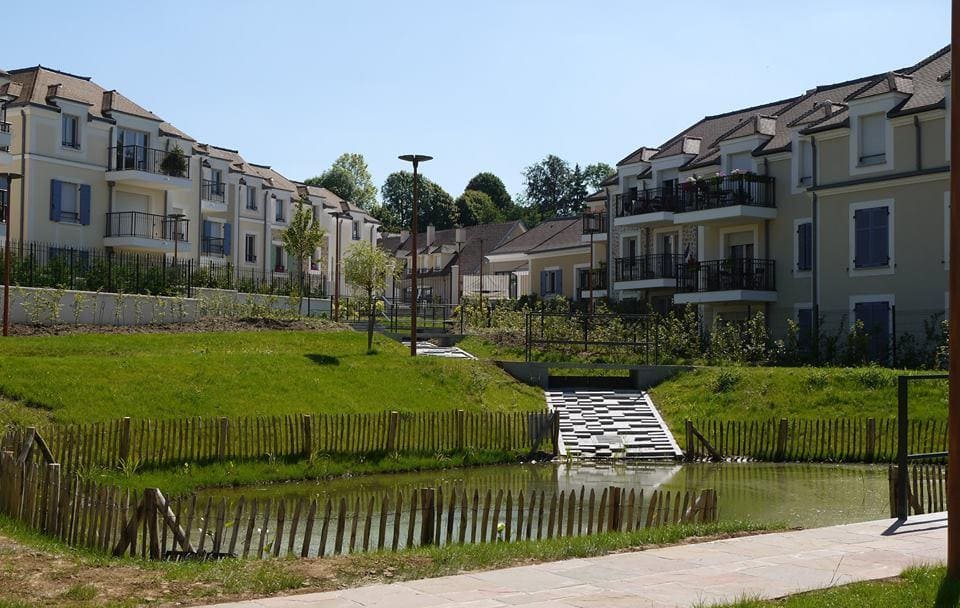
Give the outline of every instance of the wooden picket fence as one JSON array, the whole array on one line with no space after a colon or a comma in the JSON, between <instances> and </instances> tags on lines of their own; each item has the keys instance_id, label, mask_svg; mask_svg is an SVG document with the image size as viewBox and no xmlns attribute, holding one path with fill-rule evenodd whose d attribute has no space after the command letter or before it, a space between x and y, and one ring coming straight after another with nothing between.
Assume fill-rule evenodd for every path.
<instances>
[{"instance_id":1,"label":"wooden picket fence","mask_svg":"<svg viewBox=\"0 0 960 608\"><path fill-rule=\"evenodd\" d=\"M945 464L913 464L908 467L908 476L907 491L910 514L920 514L946 511L946 490L947 468ZM899 512L898 507L900 503L896 488L899 477L899 468L895 465L890 465L888 473L891 517L897 517Z\"/></svg>"},{"instance_id":2,"label":"wooden picket fence","mask_svg":"<svg viewBox=\"0 0 960 608\"><path fill-rule=\"evenodd\" d=\"M133 420L129 418L88 424L52 425L38 429L46 439L56 461L71 471L93 466L114 467L134 463L138 466L159 466L171 464L262 458L306 458L319 453L352 454L375 452L430 453L471 449L482 450L535 451L540 450L555 453L558 427L555 414L548 412L487 413L458 410L449 412L300 415L229 418L192 418L168 420ZM21 445L29 428L8 427L3 443L6 449Z\"/></svg>"},{"instance_id":3,"label":"wooden picket fence","mask_svg":"<svg viewBox=\"0 0 960 608\"><path fill-rule=\"evenodd\" d=\"M348 502L346 498L328 500L240 498L229 503L223 498L167 500L159 489L132 491L97 484L76 475L63 475L61 465L29 458L24 462L12 451L0 452L0 511L32 528L70 544L112 553L155 559L214 558L320 557L364 551L395 551L409 547L477 543L510 542L629 531L679 523L701 523L717 521L716 493L712 490L696 492L638 492L617 487L563 491L557 493L492 490L468 492L451 488L426 488L408 493L382 494Z\"/></svg>"},{"instance_id":4,"label":"wooden picket fence","mask_svg":"<svg viewBox=\"0 0 960 608\"><path fill-rule=\"evenodd\" d=\"M742 458L766 461L856 462L890 462L895 460L897 451L897 419L858 418L854 419L777 419L746 421L729 421L715 420L695 421L687 420L685 426L685 454L687 459L715 459ZM925 453L946 451L947 439L947 420L911 420L909 424L908 450L912 453Z\"/></svg>"}]
</instances>

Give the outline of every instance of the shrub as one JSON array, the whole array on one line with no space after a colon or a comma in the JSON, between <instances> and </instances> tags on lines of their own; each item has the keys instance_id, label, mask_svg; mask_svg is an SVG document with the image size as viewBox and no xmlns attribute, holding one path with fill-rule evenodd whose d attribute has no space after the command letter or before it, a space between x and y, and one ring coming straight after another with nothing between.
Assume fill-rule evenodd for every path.
<instances>
[{"instance_id":1,"label":"shrub","mask_svg":"<svg viewBox=\"0 0 960 608\"><path fill-rule=\"evenodd\" d=\"M893 386L896 382L894 372L881 368L875 365L851 370L848 372L856 382L865 388L875 390Z\"/></svg>"},{"instance_id":2,"label":"shrub","mask_svg":"<svg viewBox=\"0 0 960 608\"><path fill-rule=\"evenodd\" d=\"M817 369L818 370L813 370L808 373L804 380L806 387L811 390L821 390L827 387L829 383L829 376L826 371Z\"/></svg>"},{"instance_id":3,"label":"shrub","mask_svg":"<svg viewBox=\"0 0 960 608\"><path fill-rule=\"evenodd\" d=\"M735 389L742 379L742 374L738 371L727 369L722 369L714 380L712 388L714 393L727 393Z\"/></svg>"}]
</instances>

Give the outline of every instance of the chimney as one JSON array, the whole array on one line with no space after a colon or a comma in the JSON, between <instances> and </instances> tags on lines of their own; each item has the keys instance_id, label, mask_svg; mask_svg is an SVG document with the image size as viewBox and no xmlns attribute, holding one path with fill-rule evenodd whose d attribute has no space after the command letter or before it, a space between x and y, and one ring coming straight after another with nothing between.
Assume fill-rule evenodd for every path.
<instances>
[{"instance_id":1,"label":"chimney","mask_svg":"<svg viewBox=\"0 0 960 608\"><path fill-rule=\"evenodd\" d=\"M401 242L405 242L410 236L410 232L407 230L401 230L400 232L400 236Z\"/></svg>"},{"instance_id":2,"label":"chimney","mask_svg":"<svg viewBox=\"0 0 960 608\"><path fill-rule=\"evenodd\" d=\"M456 228L455 235L455 243L462 244L466 242L466 233L465 228L460 227Z\"/></svg>"},{"instance_id":3,"label":"chimney","mask_svg":"<svg viewBox=\"0 0 960 608\"><path fill-rule=\"evenodd\" d=\"M431 224L427 226L426 235L426 241L425 245L432 245L435 239L435 225Z\"/></svg>"}]
</instances>

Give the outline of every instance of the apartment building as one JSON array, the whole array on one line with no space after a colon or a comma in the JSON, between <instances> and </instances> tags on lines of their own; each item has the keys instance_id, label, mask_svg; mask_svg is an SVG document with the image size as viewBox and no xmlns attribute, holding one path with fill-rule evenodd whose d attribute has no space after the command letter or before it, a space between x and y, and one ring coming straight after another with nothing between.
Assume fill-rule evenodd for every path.
<instances>
[{"instance_id":1,"label":"apartment building","mask_svg":"<svg viewBox=\"0 0 960 608\"><path fill-rule=\"evenodd\" d=\"M611 298L663 311L677 305L697 305L707 325L720 319L743 320L755 311L765 311L774 335L784 335L787 319L795 319L805 336L817 326L824 333L838 333L860 319L871 333L872 348L879 352L905 332L920 336L947 308L946 220L949 203L949 123L945 109L949 106L950 50L947 46L913 66L811 89L798 96L704 118L657 147L640 147L619 162L616 175L605 184L610 291Z\"/></svg>"},{"instance_id":2,"label":"apartment building","mask_svg":"<svg viewBox=\"0 0 960 608\"><path fill-rule=\"evenodd\" d=\"M199 142L117 91L105 89L88 78L39 66L0 73L0 171L23 176L8 185L0 182L0 204L9 199L11 239L40 245L50 257L65 248L106 248L110 251L151 253L193 260L201 265L228 267L241 275L268 280L296 269L281 242L281 233L289 224L295 205L307 203L317 208L315 215L331 236L335 222L329 214L345 203L328 192L315 196L267 165L249 163L235 150ZM357 209L358 230L377 238L379 224L368 215ZM323 247L311 264L311 274L330 276L330 263Z\"/></svg>"}]
</instances>

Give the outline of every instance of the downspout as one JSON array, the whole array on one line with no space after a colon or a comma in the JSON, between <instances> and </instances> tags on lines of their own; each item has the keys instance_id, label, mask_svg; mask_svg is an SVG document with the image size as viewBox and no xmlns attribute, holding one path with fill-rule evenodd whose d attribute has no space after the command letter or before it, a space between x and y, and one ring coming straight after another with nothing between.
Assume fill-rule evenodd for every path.
<instances>
[{"instance_id":1,"label":"downspout","mask_svg":"<svg viewBox=\"0 0 960 608\"><path fill-rule=\"evenodd\" d=\"M20 191L20 209L19 226L18 253L22 258L23 252L25 229L25 194L27 178L26 157L26 126L27 122L25 110L21 109L21 146L20 150L21 164L21 177L19 181ZM9 231L10 226L6 227Z\"/></svg>"},{"instance_id":2,"label":"downspout","mask_svg":"<svg viewBox=\"0 0 960 608\"><path fill-rule=\"evenodd\" d=\"M203 223L202 204L203 162L198 154L198 170L196 180L199 184L197 200L197 209L198 211L196 225L197 238L196 243L196 258L199 269L200 258L202 250L202 240L203 234L202 227Z\"/></svg>"},{"instance_id":3,"label":"downspout","mask_svg":"<svg viewBox=\"0 0 960 608\"><path fill-rule=\"evenodd\" d=\"M263 229L264 227L263 237L262 273L265 279L267 271L267 263L268 247L272 247L272 243L267 242L273 240L270 238L271 234L268 225L268 212L269 190L264 188L263 217Z\"/></svg>"},{"instance_id":4,"label":"downspout","mask_svg":"<svg viewBox=\"0 0 960 608\"><path fill-rule=\"evenodd\" d=\"M818 211L818 196L816 192L811 192L811 272L811 302L812 306L811 317L812 333L811 344L816 362L820 361L819 345L820 341L820 321L819 282L819 263L818 234L819 230ZM810 137L811 149L811 187L816 187L818 183L818 152L815 137Z\"/></svg>"},{"instance_id":5,"label":"downspout","mask_svg":"<svg viewBox=\"0 0 960 608\"><path fill-rule=\"evenodd\" d=\"M916 149L915 153L916 157L916 170L919 171L922 169L922 130L918 116L914 115L913 121L915 132L915 137Z\"/></svg>"}]
</instances>

